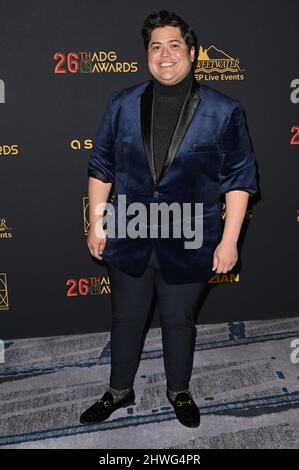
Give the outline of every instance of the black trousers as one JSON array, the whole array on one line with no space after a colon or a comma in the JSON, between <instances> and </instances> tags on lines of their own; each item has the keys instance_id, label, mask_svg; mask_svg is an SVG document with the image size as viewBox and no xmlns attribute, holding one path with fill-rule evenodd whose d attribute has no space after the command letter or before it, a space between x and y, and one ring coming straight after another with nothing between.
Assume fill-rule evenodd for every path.
<instances>
[{"instance_id":1,"label":"black trousers","mask_svg":"<svg viewBox=\"0 0 299 470\"><path fill-rule=\"evenodd\" d=\"M133 386L135 375L139 366L145 335L145 329L154 293L156 290L157 306L162 333L163 356L167 385L170 390L177 391L188 389L193 367L193 361L196 337L196 329L195 324L201 297L207 285L207 281L176 285L167 284L161 276L154 250L153 250L149 265L142 276L135 278L121 271L111 264L107 264L107 268L111 286L111 303L112 311L111 334L111 365L110 386L117 389L124 389Z\"/></svg>"}]
</instances>

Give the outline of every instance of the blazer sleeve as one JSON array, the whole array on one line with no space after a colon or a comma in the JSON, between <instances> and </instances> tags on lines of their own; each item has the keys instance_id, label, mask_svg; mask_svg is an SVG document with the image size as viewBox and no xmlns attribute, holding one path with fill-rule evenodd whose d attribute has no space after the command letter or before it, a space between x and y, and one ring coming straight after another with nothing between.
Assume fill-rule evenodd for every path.
<instances>
[{"instance_id":1,"label":"blazer sleeve","mask_svg":"<svg viewBox=\"0 0 299 470\"><path fill-rule=\"evenodd\" d=\"M220 186L220 190L221 194L225 193L229 191L238 189L247 191L251 196L257 192L256 171L256 163L245 121L244 110L239 102L232 112L223 136L222 147L222 161L219 174Z\"/></svg>"},{"instance_id":2,"label":"blazer sleeve","mask_svg":"<svg viewBox=\"0 0 299 470\"><path fill-rule=\"evenodd\" d=\"M87 172L89 176L96 178L106 183L110 182L114 183L114 138L112 126L112 106L114 93L112 93L108 99L105 112L101 119L99 126L97 130L93 144L93 147L89 154L88 168Z\"/></svg>"}]
</instances>

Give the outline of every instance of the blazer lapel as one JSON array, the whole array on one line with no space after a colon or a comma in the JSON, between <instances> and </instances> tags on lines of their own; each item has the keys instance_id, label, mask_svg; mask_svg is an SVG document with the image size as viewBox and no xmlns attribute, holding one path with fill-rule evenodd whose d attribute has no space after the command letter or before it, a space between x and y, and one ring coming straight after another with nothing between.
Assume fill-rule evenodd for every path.
<instances>
[{"instance_id":1,"label":"blazer lapel","mask_svg":"<svg viewBox=\"0 0 299 470\"><path fill-rule=\"evenodd\" d=\"M164 162L159 180L160 181L163 177L174 159L180 145L183 139L192 120L195 111L200 101L200 94L199 90L200 88L199 84L194 76L191 82L189 90L187 94L180 113L172 138L171 142L169 147L167 156Z\"/></svg>"},{"instance_id":2,"label":"blazer lapel","mask_svg":"<svg viewBox=\"0 0 299 470\"><path fill-rule=\"evenodd\" d=\"M153 131L152 133L153 125L153 82L151 81L147 86L141 96L140 116L141 118L141 130L144 147L150 170L153 179L156 184L156 175L154 163L153 146Z\"/></svg>"},{"instance_id":3,"label":"blazer lapel","mask_svg":"<svg viewBox=\"0 0 299 470\"><path fill-rule=\"evenodd\" d=\"M200 101L200 87L198 81L193 77L179 116L172 138L165 161L164 162L161 173L158 180L156 175L154 163L153 144L153 119L154 99L153 82L151 81L147 86L141 96L141 131L146 155L153 180L155 184L158 184L161 180L170 166L172 162L192 120L195 111Z\"/></svg>"}]
</instances>

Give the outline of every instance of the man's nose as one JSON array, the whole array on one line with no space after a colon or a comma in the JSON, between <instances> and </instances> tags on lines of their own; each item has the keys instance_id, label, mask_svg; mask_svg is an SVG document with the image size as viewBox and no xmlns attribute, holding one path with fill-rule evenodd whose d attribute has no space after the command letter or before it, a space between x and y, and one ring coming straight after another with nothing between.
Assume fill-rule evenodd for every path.
<instances>
[{"instance_id":1,"label":"man's nose","mask_svg":"<svg viewBox=\"0 0 299 470\"><path fill-rule=\"evenodd\" d=\"M163 45L161 51L161 56L164 57L166 57L170 55L170 51L168 47L166 46L163 47Z\"/></svg>"}]
</instances>

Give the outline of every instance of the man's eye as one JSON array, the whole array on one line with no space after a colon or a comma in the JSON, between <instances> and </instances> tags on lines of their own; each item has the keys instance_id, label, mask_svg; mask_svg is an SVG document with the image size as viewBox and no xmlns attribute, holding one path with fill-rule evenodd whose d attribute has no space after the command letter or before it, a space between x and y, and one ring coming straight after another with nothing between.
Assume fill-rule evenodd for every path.
<instances>
[{"instance_id":1,"label":"man's eye","mask_svg":"<svg viewBox=\"0 0 299 470\"><path fill-rule=\"evenodd\" d=\"M174 44L171 46L175 47L178 47L178 44Z\"/></svg>"}]
</instances>

